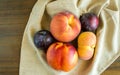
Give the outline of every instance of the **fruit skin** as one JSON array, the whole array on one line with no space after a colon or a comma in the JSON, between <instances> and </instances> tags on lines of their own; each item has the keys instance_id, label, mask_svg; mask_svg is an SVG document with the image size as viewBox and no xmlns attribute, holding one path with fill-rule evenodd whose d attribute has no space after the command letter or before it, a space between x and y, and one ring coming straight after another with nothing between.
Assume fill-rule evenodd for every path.
<instances>
[{"instance_id":1,"label":"fruit skin","mask_svg":"<svg viewBox=\"0 0 120 75\"><path fill-rule=\"evenodd\" d=\"M75 15L71 13L66 11L67 12L61 12L55 15L52 20L50 24L50 31L55 38L59 41L64 42L69 42L73 40L77 37L81 30L81 24L79 20Z\"/></svg>"},{"instance_id":2,"label":"fruit skin","mask_svg":"<svg viewBox=\"0 0 120 75\"><path fill-rule=\"evenodd\" d=\"M91 59L94 53L94 49L96 45L96 35L92 32L84 32L80 34L78 38L78 50L79 58L84 60L88 60Z\"/></svg>"},{"instance_id":3,"label":"fruit skin","mask_svg":"<svg viewBox=\"0 0 120 75\"><path fill-rule=\"evenodd\" d=\"M81 26L83 31L89 31L96 32L94 31L98 28L99 22L99 20L97 16L93 13L87 13L83 14L81 17L80 15Z\"/></svg>"},{"instance_id":4,"label":"fruit skin","mask_svg":"<svg viewBox=\"0 0 120 75\"><path fill-rule=\"evenodd\" d=\"M36 47L42 49L42 50L46 50L49 46L51 44L54 42L55 42L55 40L51 33L47 30L41 30L37 32L36 32L34 36L34 43Z\"/></svg>"},{"instance_id":5,"label":"fruit skin","mask_svg":"<svg viewBox=\"0 0 120 75\"><path fill-rule=\"evenodd\" d=\"M47 51L47 61L50 66L56 70L58 70L62 71L67 72L73 69L77 63L78 61L78 54L75 48L73 48L75 47L71 45L71 44L59 42L55 42L57 43L53 43L52 46L51 44Z\"/></svg>"}]
</instances>

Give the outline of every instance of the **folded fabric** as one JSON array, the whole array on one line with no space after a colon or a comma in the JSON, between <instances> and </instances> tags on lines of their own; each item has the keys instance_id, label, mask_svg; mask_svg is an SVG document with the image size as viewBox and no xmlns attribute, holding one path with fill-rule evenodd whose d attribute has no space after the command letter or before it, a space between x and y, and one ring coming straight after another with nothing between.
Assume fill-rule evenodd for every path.
<instances>
[{"instance_id":1,"label":"folded fabric","mask_svg":"<svg viewBox=\"0 0 120 75\"><path fill-rule=\"evenodd\" d=\"M26 26L23 37L21 51L20 68L19 75L99 75L117 59L120 55L120 34L119 36L120 30L120 1L118 0L38 0L33 8L33 9L30 15L29 20ZM35 47L34 43L33 42L33 37L36 32L43 29L49 30L49 26L51 19L56 13L60 12L62 11L69 11L73 13L78 17L84 13L90 12L94 12L99 17L100 21L99 28L98 28L96 33L97 39L97 44L95 49L95 53L92 59L87 61L84 61L79 59L79 61L75 68L72 71L68 72L57 71L50 67L47 63L45 57L46 59L46 56L44 52Z\"/></svg>"}]
</instances>

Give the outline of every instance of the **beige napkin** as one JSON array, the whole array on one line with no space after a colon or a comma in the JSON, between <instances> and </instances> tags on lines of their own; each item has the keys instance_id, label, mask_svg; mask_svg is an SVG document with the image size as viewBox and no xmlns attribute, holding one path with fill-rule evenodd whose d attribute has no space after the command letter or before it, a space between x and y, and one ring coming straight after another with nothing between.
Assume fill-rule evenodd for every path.
<instances>
[{"instance_id":1,"label":"beige napkin","mask_svg":"<svg viewBox=\"0 0 120 75\"><path fill-rule=\"evenodd\" d=\"M98 75L100 74L116 60L120 55L120 12L120 1L118 0L38 0L33 8L28 22L24 33L22 44L21 51L20 68L19 75ZM84 61L79 59L79 61L75 68L69 72L56 71L49 66L46 61L45 53L35 47L33 41L33 37L35 33L41 29L45 29L49 30L49 26L51 19L56 13L60 12L61 11L69 11L73 13L78 17L80 17L81 14L88 12L92 12L96 13L99 17L100 19L100 23L99 27L97 31L97 45L95 49L95 53L93 59L92 59L88 61Z\"/></svg>"}]
</instances>

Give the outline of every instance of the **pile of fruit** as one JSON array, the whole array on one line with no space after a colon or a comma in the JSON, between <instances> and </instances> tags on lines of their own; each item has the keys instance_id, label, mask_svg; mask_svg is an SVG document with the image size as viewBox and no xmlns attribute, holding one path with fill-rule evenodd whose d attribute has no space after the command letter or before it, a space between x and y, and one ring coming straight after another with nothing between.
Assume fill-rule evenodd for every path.
<instances>
[{"instance_id":1,"label":"pile of fruit","mask_svg":"<svg viewBox=\"0 0 120 75\"><path fill-rule=\"evenodd\" d=\"M96 37L95 33L97 28L98 28L99 20L97 16L93 13L86 13L81 15L80 18L78 18L73 14L69 12L59 12L61 13L57 13L52 19L50 25L50 31L46 30L41 30L37 32L36 33L34 36L34 43L36 47L41 49L41 50L45 51L46 55L47 62L50 66L56 70L59 70L67 72L73 69L77 63L78 62L78 58L83 60L87 60L91 59L94 53L94 49L96 45ZM76 40L78 41L73 44L72 42ZM77 46L76 48L74 44L77 44Z\"/></svg>"}]
</instances>

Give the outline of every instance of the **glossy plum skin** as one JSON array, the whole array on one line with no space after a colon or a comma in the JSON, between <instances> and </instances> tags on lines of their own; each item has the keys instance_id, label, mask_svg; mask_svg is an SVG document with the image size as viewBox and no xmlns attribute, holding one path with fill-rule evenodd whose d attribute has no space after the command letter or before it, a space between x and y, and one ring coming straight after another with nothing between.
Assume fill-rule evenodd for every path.
<instances>
[{"instance_id":1,"label":"glossy plum skin","mask_svg":"<svg viewBox=\"0 0 120 75\"><path fill-rule=\"evenodd\" d=\"M37 32L36 32L34 36L34 43L36 47L42 49L42 50L46 50L49 46L50 45L56 40L54 38L48 30L41 30Z\"/></svg>"},{"instance_id":2,"label":"glossy plum skin","mask_svg":"<svg viewBox=\"0 0 120 75\"><path fill-rule=\"evenodd\" d=\"M99 20L97 16L95 15L97 14L91 13L86 13L81 16L80 17L81 24L82 30L83 31L90 31L95 32L99 24Z\"/></svg>"}]
</instances>

